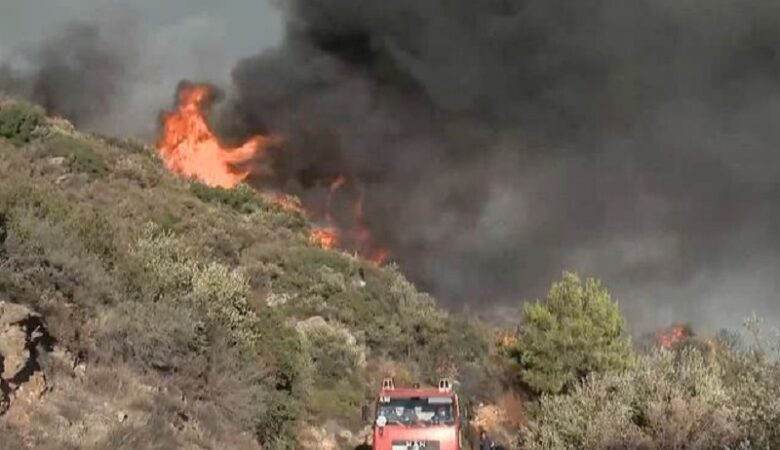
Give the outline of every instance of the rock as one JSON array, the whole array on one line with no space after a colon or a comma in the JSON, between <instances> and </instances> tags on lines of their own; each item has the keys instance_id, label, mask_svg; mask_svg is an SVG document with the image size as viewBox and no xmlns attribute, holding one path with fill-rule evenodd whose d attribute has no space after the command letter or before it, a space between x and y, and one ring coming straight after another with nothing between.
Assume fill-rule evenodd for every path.
<instances>
[{"instance_id":1,"label":"rock","mask_svg":"<svg viewBox=\"0 0 780 450\"><path fill-rule=\"evenodd\" d=\"M299 443L302 450L338 450L339 446L335 437L322 427L317 427L309 425L304 425L299 433Z\"/></svg>"},{"instance_id":2,"label":"rock","mask_svg":"<svg viewBox=\"0 0 780 450\"><path fill-rule=\"evenodd\" d=\"M327 321L323 317L319 316L314 316L297 323L297 327L299 330L304 329L302 330L320 327L328 327Z\"/></svg>"},{"instance_id":3,"label":"rock","mask_svg":"<svg viewBox=\"0 0 780 450\"><path fill-rule=\"evenodd\" d=\"M354 438L354 436L352 432L348 430L344 429L344 430L339 431L338 436L339 438L344 440L347 442L353 442Z\"/></svg>"},{"instance_id":4,"label":"rock","mask_svg":"<svg viewBox=\"0 0 780 450\"><path fill-rule=\"evenodd\" d=\"M0 326L15 324L20 322L29 317L33 316L40 317L28 308L22 305L0 301Z\"/></svg>"},{"instance_id":5,"label":"rock","mask_svg":"<svg viewBox=\"0 0 780 450\"><path fill-rule=\"evenodd\" d=\"M22 370L29 360L30 354L26 347L26 335L22 327L8 324L0 325L0 353L3 359L3 369L0 378L9 381L14 379Z\"/></svg>"},{"instance_id":6,"label":"rock","mask_svg":"<svg viewBox=\"0 0 780 450\"><path fill-rule=\"evenodd\" d=\"M49 350L52 340L44 328L42 317L30 309L22 305L0 301L0 413L5 413L15 401L31 402L37 400L47 389L46 379L40 368L37 356L40 349Z\"/></svg>"},{"instance_id":7,"label":"rock","mask_svg":"<svg viewBox=\"0 0 780 450\"><path fill-rule=\"evenodd\" d=\"M60 166L64 165L66 158L64 157L52 157L48 159L48 162L53 165Z\"/></svg>"}]
</instances>

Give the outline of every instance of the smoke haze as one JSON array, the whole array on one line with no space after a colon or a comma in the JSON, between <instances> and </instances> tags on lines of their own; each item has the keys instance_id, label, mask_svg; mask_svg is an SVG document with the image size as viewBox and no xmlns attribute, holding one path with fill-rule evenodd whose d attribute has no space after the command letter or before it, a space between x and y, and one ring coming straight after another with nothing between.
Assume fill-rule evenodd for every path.
<instances>
[{"instance_id":1,"label":"smoke haze","mask_svg":"<svg viewBox=\"0 0 780 450\"><path fill-rule=\"evenodd\" d=\"M207 49L192 63L176 64L178 70L147 70L149 55L181 54L176 38L144 40L129 53L110 51L120 68L91 75L109 78L106 83L89 82L108 92L147 92L113 104L82 102L64 94L62 107L71 114L112 110L93 127L121 133L154 119L161 99L169 104L174 85L170 77L211 80L224 85L228 99L216 121L223 136L237 141L262 131L285 136L286 145L274 152L277 178L255 184L285 189L305 197L321 195L335 176L346 173L358 178L364 191L366 220L409 277L450 305L490 306L505 317L505 306L542 295L565 268L604 278L633 323L658 325L686 319L705 326L735 325L753 309L778 319L780 278L780 126L780 3L773 0L634 0L619 2L604 0L430 0L284 0L277 3L286 23L282 39L277 45L254 45L257 55L237 62L229 82L223 79L235 59L220 57L220 31L209 25L212 12L180 23L191 51ZM249 42L263 33L262 27L245 26L240 32ZM43 69L51 58L32 59L34 68ZM71 45L69 61L84 45ZM89 43L88 50L114 49Z\"/></svg>"},{"instance_id":2,"label":"smoke haze","mask_svg":"<svg viewBox=\"0 0 780 450\"><path fill-rule=\"evenodd\" d=\"M235 93L226 129L241 136L270 129L290 138L279 164L283 183L298 183L301 190L340 171L359 174L368 192L366 204L369 220L411 277L449 303L517 303L518 299L539 296L563 269L576 269L605 278L633 320L659 322L682 318L713 324L738 321L752 309L778 313L780 194L780 136L776 123L780 109L780 4L774 1L680 0L585 1L545 0L430 1L292 0L282 3L288 29L282 46L241 62L233 72Z\"/></svg>"},{"instance_id":3,"label":"smoke haze","mask_svg":"<svg viewBox=\"0 0 780 450\"><path fill-rule=\"evenodd\" d=\"M46 106L51 112L65 116L82 128L112 134L130 135L153 140L158 130L157 113L169 105L171 93L181 79L190 77L228 83L231 68L239 58L256 52L278 41L279 19L262 0L233 0L228 10L209 0L137 0L130 2L118 0L9 0L0 5L0 89L13 92ZM244 32L250 27L261 27L251 34Z\"/></svg>"}]
</instances>

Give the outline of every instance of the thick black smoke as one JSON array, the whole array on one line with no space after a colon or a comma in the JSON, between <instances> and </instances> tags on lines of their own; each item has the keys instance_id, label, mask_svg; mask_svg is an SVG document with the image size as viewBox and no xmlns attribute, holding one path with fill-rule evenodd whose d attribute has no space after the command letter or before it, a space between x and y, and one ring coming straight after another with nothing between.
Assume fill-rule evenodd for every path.
<instances>
[{"instance_id":1,"label":"thick black smoke","mask_svg":"<svg viewBox=\"0 0 780 450\"><path fill-rule=\"evenodd\" d=\"M0 89L26 98L45 107L50 113L67 118L77 125L88 127L126 101L127 90L137 59L136 48L128 30L113 22L113 28L90 23L71 23L33 48L19 51L15 58L0 65Z\"/></svg>"},{"instance_id":2,"label":"thick black smoke","mask_svg":"<svg viewBox=\"0 0 780 450\"><path fill-rule=\"evenodd\" d=\"M341 173L355 174L364 183L368 221L412 277L447 303L506 302L536 296L565 269L576 269L606 278L632 316L666 321L673 315L713 322L776 305L780 259L780 5L776 0L632 0L615 2L610 0L289 0L281 3L287 17L287 34L282 46L241 62L234 70L235 95L221 126L236 138L268 130L289 140L278 161L279 184L306 194Z\"/></svg>"}]
</instances>

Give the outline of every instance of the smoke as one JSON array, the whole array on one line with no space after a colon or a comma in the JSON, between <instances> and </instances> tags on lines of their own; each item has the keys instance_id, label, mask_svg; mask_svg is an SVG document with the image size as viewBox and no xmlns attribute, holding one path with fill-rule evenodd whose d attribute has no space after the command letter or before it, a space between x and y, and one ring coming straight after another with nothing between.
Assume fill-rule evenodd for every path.
<instances>
[{"instance_id":1,"label":"smoke","mask_svg":"<svg viewBox=\"0 0 780 450\"><path fill-rule=\"evenodd\" d=\"M10 3L0 18L0 89L43 105L53 114L64 116L83 129L109 134L117 134L154 140L158 130L157 113L168 106L170 94L182 78L190 77L222 83L229 80L230 69L241 56L253 53L273 42L274 15L270 14L259 20L246 20L266 8L254 0L234 0L229 12L212 3L187 0L136 0L131 7L107 0L62 0L55 5L47 0L24 0ZM262 24L272 31L249 36L233 24Z\"/></svg>"},{"instance_id":2,"label":"smoke","mask_svg":"<svg viewBox=\"0 0 780 450\"><path fill-rule=\"evenodd\" d=\"M604 0L499 0L469 1L289 0L280 3L287 22L284 43L240 62L233 71L233 96L219 123L223 133L237 139L267 131L287 137L287 146L276 153L277 177L274 184L308 197L341 172L358 177L366 191L366 219L412 278L450 304L511 304L540 295L567 268L603 277L633 321L648 323L688 318L710 324L735 323L752 308L771 315L780 312L775 298L780 270L780 151L780 126L780 4L772 0L634 0L619 2Z\"/></svg>"},{"instance_id":3,"label":"smoke","mask_svg":"<svg viewBox=\"0 0 780 450\"><path fill-rule=\"evenodd\" d=\"M780 128L775 124L780 112L780 4L773 0L631 0L619 2L604 0L427 0L277 0L286 25L282 42L268 49L270 21L256 1L234 2L228 9L188 1L138 2L136 12L80 14L78 23L28 27L53 31L22 49L3 40L0 87L28 97L86 128L111 133L155 136L157 111L165 107L180 78L207 79L222 85L237 58L251 49L261 52L234 65L227 101L217 119L222 135L237 141L259 132L285 136L285 145L273 152L276 178L254 182L299 194L306 200L322 199L336 175L346 174L360 181L366 222L411 278L449 305L476 305L506 319L508 308L541 295L564 268L598 276L612 288L632 322L657 325L687 319L707 325L734 325L752 309L779 318L780 304L774 296L780 286L780 151ZM348 216L353 202L344 200L342 206ZM82 12L99 2L83 2Z\"/></svg>"},{"instance_id":4,"label":"smoke","mask_svg":"<svg viewBox=\"0 0 780 450\"><path fill-rule=\"evenodd\" d=\"M133 23L124 16L122 21L117 17L102 26L92 23L73 22L58 30L34 48L18 49L15 55L0 66L0 89L28 98L46 108L50 113L66 117L79 126L88 126L110 112L126 98L128 86L138 59Z\"/></svg>"}]
</instances>

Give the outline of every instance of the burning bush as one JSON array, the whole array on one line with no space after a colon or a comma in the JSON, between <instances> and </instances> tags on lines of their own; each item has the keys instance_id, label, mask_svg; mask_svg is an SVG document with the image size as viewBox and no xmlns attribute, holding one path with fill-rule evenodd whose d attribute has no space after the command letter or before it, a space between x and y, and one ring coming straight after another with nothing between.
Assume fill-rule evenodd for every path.
<instances>
[{"instance_id":1,"label":"burning bush","mask_svg":"<svg viewBox=\"0 0 780 450\"><path fill-rule=\"evenodd\" d=\"M312 221L323 222L311 230L309 237L311 242L326 249L341 248L355 250L365 258L380 265L389 258L389 250L377 244L369 228L364 211L364 193L356 179L351 179L343 175L335 175L328 182L327 195L323 205L303 207L282 194L277 195L255 192L244 183L250 176L267 181L273 180L273 170L267 159L270 147L282 141L278 138L260 135L253 136L238 147L232 148L224 144L211 128L207 120L207 115L216 95L216 91L211 85L182 82L177 90L176 108L163 116L161 135L157 143L158 152L168 170L180 176L201 182L211 189L194 185L193 190L203 201L215 201L238 208L253 207L260 195L271 198L276 205L308 216ZM339 191L349 185L351 199L350 224L334 219L332 212L333 196ZM236 186L239 192L230 192Z\"/></svg>"}]
</instances>

